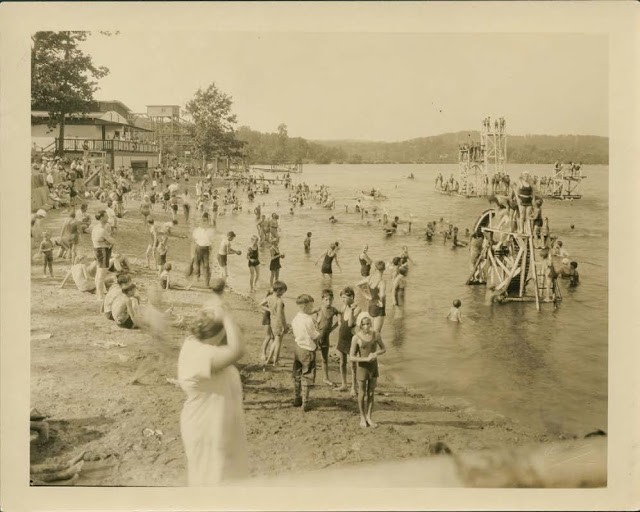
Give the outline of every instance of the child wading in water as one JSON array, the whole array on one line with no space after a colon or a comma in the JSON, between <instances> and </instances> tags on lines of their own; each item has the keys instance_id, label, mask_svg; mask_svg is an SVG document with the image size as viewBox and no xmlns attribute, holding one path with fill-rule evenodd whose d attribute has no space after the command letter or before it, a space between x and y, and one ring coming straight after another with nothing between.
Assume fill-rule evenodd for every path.
<instances>
[{"instance_id":1,"label":"child wading in water","mask_svg":"<svg viewBox=\"0 0 640 512\"><path fill-rule=\"evenodd\" d=\"M316 340L321 336L312 315L314 300L310 295L302 294L296 300L299 311L292 321L292 329L295 341L293 366L292 370L294 383L294 394L293 407L301 407L304 412L309 411L309 389L315 384L316 362Z\"/></svg>"},{"instance_id":2,"label":"child wading in water","mask_svg":"<svg viewBox=\"0 0 640 512\"><path fill-rule=\"evenodd\" d=\"M281 260L285 255L280 253L278 245L279 241L277 237L271 239L270 258L270 286L274 287L274 281L279 281L279 274L281 266Z\"/></svg>"},{"instance_id":3,"label":"child wading in water","mask_svg":"<svg viewBox=\"0 0 640 512\"><path fill-rule=\"evenodd\" d=\"M385 353L386 349L378 331L373 330L372 326L373 322L368 313L364 312L358 316L356 333L353 337L350 349L350 361L357 363L356 374L358 385L358 404L360 415L360 426L364 428L369 427L375 427L378 425L371 419L374 401L374 393L379 373L378 370L377 357Z\"/></svg>"},{"instance_id":4,"label":"child wading in water","mask_svg":"<svg viewBox=\"0 0 640 512\"><path fill-rule=\"evenodd\" d=\"M461 306L461 301L457 299L455 300L454 300L451 308L447 316L447 319L454 322L458 322L461 323L462 321L460 308Z\"/></svg>"},{"instance_id":5,"label":"child wading in water","mask_svg":"<svg viewBox=\"0 0 640 512\"><path fill-rule=\"evenodd\" d=\"M311 240L312 232L307 232L306 238L305 239L303 243L304 247L304 252L306 253L310 253L311 245Z\"/></svg>"}]
</instances>

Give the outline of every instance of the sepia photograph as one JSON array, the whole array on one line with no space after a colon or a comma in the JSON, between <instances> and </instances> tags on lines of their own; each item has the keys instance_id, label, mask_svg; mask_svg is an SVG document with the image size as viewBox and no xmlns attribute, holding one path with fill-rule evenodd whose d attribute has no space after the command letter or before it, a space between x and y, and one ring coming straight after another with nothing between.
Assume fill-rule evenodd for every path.
<instances>
[{"instance_id":1,"label":"sepia photograph","mask_svg":"<svg viewBox=\"0 0 640 512\"><path fill-rule=\"evenodd\" d=\"M373 488L554 489L605 489L610 486L611 310L611 218L612 130L611 40L608 34L584 31L315 30L311 27L226 29L203 23L179 30L129 23L51 25L43 22L26 32L28 103L19 123L30 122L30 153L19 172L29 177L25 203L30 215L30 258L23 286L28 308L26 407L29 411L28 470L22 485L34 488L264 488L361 489Z\"/></svg>"}]
</instances>

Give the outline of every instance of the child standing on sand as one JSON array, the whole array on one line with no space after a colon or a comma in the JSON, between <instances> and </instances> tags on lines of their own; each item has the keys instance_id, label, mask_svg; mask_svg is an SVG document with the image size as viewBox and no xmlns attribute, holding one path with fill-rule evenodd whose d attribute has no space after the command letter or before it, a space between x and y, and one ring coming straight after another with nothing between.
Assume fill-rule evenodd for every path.
<instances>
[{"instance_id":1,"label":"child standing on sand","mask_svg":"<svg viewBox=\"0 0 640 512\"><path fill-rule=\"evenodd\" d=\"M340 294L344 307L339 319L340 321L339 326L337 347L340 357L341 386L336 389L344 392L347 388L347 366L353 335L353 330L356 323L356 319L360 313L360 308L354 303L355 299L355 294L354 289L348 286L343 289ZM357 396L356 372L356 362L351 362L351 396Z\"/></svg>"},{"instance_id":2,"label":"child standing on sand","mask_svg":"<svg viewBox=\"0 0 640 512\"><path fill-rule=\"evenodd\" d=\"M322 303L318 311L317 319L318 329L321 334L317 342L318 347L321 353L324 376L324 385L333 386L333 382L330 380L328 370L329 359L330 337L331 332L338 326L339 311L332 305L334 297L332 289L324 289L322 292Z\"/></svg>"},{"instance_id":3,"label":"child standing on sand","mask_svg":"<svg viewBox=\"0 0 640 512\"><path fill-rule=\"evenodd\" d=\"M158 232L157 247L156 251L158 255L158 267L159 273L162 272L167 261L168 247L168 234L164 231Z\"/></svg>"},{"instance_id":4,"label":"child standing on sand","mask_svg":"<svg viewBox=\"0 0 640 512\"><path fill-rule=\"evenodd\" d=\"M276 281L273 285L273 294L266 299L270 315L271 327L274 339L271 348L268 353L266 361L267 365L271 361L274 366L278 366L278 362L282 339L287 329L287 325L284 310L284 304L282 297L287 290L287 285L281 281Z\"/></svg>"},{"instance_id":5,"label":"child standing on sand","mask_svg":"<svg viewBox=\"0 0 640 512\"><path fill-rule=\"evenodd\" d=\"M353 336L350 351L350 361L357 363L356 374L358 385L358 404L360 415L360 426L364 428L369 427L375 427L378 425L371 419L374 401L374 392L379 374L378 370L377 357L385 353L386 349L379 333L372 328L373 320L367 312L363 312L358 317L356 334Z\"/></svg>"},{"instance_id":6,"label":"child standing on sand","mask_svg":"<svg viewBox=\"0 0 640 512\"><path fill-rule=\"evenodd\" d=\"M271 350L271 345L274 339L273 330L272 332L271 324L270 311L268 305L268 298L274 293L273 289L269 289L266 294L264 299L259 304L263 311L262 325L265 326L265 337L262 344L261 351L263 361L266 365L268 354Z\"/></svg>"},{"instance_id":7,"label":"child standing on sand","mask_svg":"<svg viewBox=\"0 0 640 512\"><path fill-rule=\"evenodd\" d=\"M140 212L143 218L143 224L146 228L148 218L151 213L151 205L150 200L148 195L145 195L140 205Z\"/></svg>"},{"instance_id":8,"label":"child standing on sand","mask_svg":"<svg viewBox=\"0 0 640 512\"><path fill-rule=\"evenodd\" d=\"M462 322L461 315L460 306L461 308L461 302L458 298L453 301L452 307L449 312L447 316L447 319L454 322L458 322L460 323Z\"/></svg>"},{"instance_id":9,"label":"child standing on sand","mask_svg":"<svg viewBox=\"0 0 640 512\"><path fill-rule=\"evenodd\" d=\"M301 407L304 412L309 411L309 388L315 384L316 362L316 340L321 336L312 315L314 301L312 297L306 294L302 294L295 300L299 310L292 322L292 329L295 341L293 366L294 394L293 407Z\"/></svg>"},{"instance_id":10,"label":"child standing on sand","mask_svg":"<svg viewBox=\"0 0 640 512\"><path fill-rule=\"evenodd\" d=\"M40 251L43 255L44 271L45 278L47 274L47 268L49 269L50 277L53 277L53 271L52 267L53 261L53 250L54 246L51 240L49 233L43 231L42 235L43 239L40 245Z\"/></svg>"}]
</instances>

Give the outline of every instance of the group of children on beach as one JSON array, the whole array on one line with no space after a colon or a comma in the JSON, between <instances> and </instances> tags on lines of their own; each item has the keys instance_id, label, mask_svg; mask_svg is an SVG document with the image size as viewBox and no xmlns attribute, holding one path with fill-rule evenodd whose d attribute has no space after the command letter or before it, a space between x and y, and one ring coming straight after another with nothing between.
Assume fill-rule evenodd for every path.
<instances>
[{"instance_id":1,"label":"group of children on beach","mask_svg":"<svg viewBox=\"0 0 640 512\"><path fill-rule=\"evenodd\" d=\"M340 367L341 385L335 390L346 391L350 386L352 396L357 397L362 427L377 426L372 419L374 395L378 374L377 357L385 353L386 349L379 332L373 329L373 320L367 311L362 311L355 303L355 293L352 287L344 287L340 294L343 309L339 310L333 306L334 292L328 288L322 290L320 306L316 306L314 298L307 294L301 294L295 299L299 311L288 325L284 311L283 296L287 290L287 285L282 281L276 281L260 305L263 310L263 321L266 331L261 350L264 363L278 365L283 336L290 331L294 339L292 372L294 384L293 406L308 412L310 408L310 389L315 385L317 352L320 352L323 374L323 384L334 387L329 375L329 357L331 332L338 330L337 350L340 355ZM351 379L347 380L348 367L350 367Z\"/></svg>"}]
</instances>

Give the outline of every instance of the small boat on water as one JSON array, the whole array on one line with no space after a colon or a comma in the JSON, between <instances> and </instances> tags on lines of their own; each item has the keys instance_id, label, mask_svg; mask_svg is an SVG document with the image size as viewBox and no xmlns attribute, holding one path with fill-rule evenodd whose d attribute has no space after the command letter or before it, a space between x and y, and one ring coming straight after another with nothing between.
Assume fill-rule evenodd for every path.
<instances>
[{"instance_id":1,"label":"small boat on water","mask_svg":"<svg viewBox=\"0 0 640 512\"><path fill-rule=\"evenodd\" d=\"M379 201L388 199L387 198L387 197L380 192L379 190L375 189L372 190L368 192L364 191L361 191L361 195L357 198L355 199L360 199L372 201L375 200Z\"/></svg>"}]
</instances>

